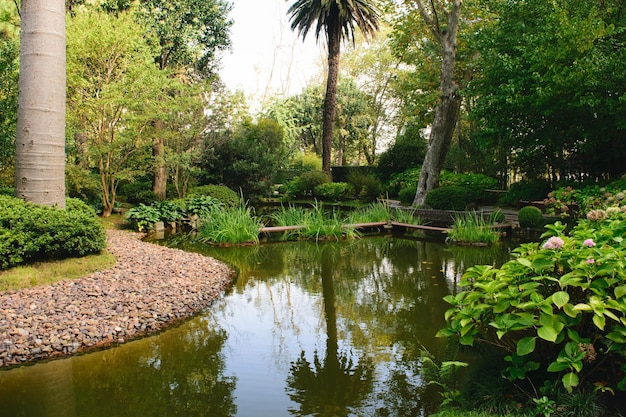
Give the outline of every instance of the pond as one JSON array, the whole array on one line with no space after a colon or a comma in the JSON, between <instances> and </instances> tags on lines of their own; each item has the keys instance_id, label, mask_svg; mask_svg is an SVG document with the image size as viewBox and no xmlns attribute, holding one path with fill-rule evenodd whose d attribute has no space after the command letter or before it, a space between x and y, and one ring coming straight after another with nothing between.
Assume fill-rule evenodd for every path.
<instances>
[{"instance_id":1,"label":"pond","mask_svg":"<svg viewBox=\"0 0 626 417\"><path fill-rule=\"evenodd\" d=\"M443 313L448 308L441 298L457 290L457 283L466 265L486 263L500 265L510 257L507 247L479 248L461 248L434 242L378 236L348 241L319 243L307 242L271 243L248 247L228 248L186 247L226 261L238 269L238 278L229 292L205 311L176 327L155 335L106 350L0 372L0 416L75 416L80 417L103 416L244 416L257 417L304 416L336 417L351 416L413 416L428 415L436 410L437 398L427 387L419 372L419 354L426 350L440 360L444 358L445 342L433 336L444 325Z\"/></svg>"}]
</instances>

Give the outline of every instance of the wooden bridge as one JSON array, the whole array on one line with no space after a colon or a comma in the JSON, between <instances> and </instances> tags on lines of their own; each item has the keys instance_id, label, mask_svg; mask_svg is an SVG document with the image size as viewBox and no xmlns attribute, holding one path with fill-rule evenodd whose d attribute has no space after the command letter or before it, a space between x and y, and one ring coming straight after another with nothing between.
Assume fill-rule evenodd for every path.
<instances>
[{"instance_id":1,"label":"wooden bridge","mask_svg":"<svg viewBox=\"0 0 626 417\"><path fill-rule=\"evenodd\" d=\"M432 231L445 233L452 229L442 227L423 225L410 224L391 221L384 222L375 222L351 224L342 225L346 228L364 229L377 228L384 228L390 230L396 228L431 231ZM260 233L277 233L298 230L306 227L302 225L295 225L293 226L276 226L264 227L260 229Z\"/></svg>"}]
</instances>

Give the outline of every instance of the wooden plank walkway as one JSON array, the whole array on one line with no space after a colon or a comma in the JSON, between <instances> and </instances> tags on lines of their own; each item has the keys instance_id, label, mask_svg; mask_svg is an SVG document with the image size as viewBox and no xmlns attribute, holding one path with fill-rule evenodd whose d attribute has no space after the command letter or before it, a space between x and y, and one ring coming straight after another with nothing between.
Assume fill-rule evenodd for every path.
<instances>
[{"instance_id":1,"label":"wooden plank walkway","mask_svg":"<svg viewBox=\"0 0 626 417\"><path fill-rule=\"evenodd\" d=\"M391 221L392 222L375 222L351 224L342 225L344 226L342 227L359 229L370 228L383 227L387 226L418 230L436 231L444 233L449 231L452 229L433 226L409 224ZM294 226L276 226L264 227L260 229L260 233L277 233L298 230L305 227L301 225L296 225Z\"/></svg>"}]
</instances>

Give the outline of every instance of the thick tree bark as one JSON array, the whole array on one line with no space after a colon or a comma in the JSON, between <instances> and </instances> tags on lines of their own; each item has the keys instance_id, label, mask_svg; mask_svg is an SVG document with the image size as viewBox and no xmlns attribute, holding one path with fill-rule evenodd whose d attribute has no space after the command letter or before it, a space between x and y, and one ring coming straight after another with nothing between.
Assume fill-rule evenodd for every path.
<instances>
[{"instance_id":1,"label":"thick tree bark","mask_svg":"<svg viewBox=\"0 0 626 417\"><path fill-rule=\"evenodd\" d=\"M415 197L412 206L420 206L424 205L427 193L438 186L440 174L453 137L460 109L461 99L454 77L456 50L456 41L462 0L454 0L450 10L446 29L441 29L435 13L429 14L420 0L416 0L420 13L434 36L440 43L442 50L441 79L440 84L441 100L435 111L435 117L432 125L426 154L421 170Z\"/></svg>"},{"instance_id":2,"label":"thick tree bark","mask_svg":"<svg viewBox=\"0 0 626 417\"><path fill-rule=\"evenodd\" d=\"M322 154L323 170L330 178L331 174L331 155L336 108L337 85L339 68L340 54L340 34L331 32L328 36L328 75L324 103L323 118L322 141Z\"/></svg>"},{"instance_id":3,"label":"thick tree bark","mask_svg":"<svg viewBox=\"0 0 626 417\"><path fill-rule=\"evenodd\" d=\"M66 68L65 5L64 0L22 0L21 27L20 67L16 145L15 192L17 197L31 202L65 208L65 120Z\"/></svg>"}]
</instances>

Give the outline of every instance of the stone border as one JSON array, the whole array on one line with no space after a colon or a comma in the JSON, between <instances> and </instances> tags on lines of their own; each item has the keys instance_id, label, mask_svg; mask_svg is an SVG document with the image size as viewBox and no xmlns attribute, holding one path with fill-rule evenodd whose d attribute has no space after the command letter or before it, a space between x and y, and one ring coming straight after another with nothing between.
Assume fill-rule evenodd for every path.
<instances>
[{"instance_id":1,"label":"stone border","mask_svg":"<svg viewBox=\"0 0 626 417\"><path fill-rule=\"evenodd\" d=\"M115 345L160 331L197 313L223 295L233 282L234 271L223 263L206 256L141 241L143 235L119 230L107 230L107 250L117 257L116 264L111 268L77 280L64 280L50 285L0 293L0 367L14 366L35 361L69 355Z\"/></svg>"}]
</instances>

